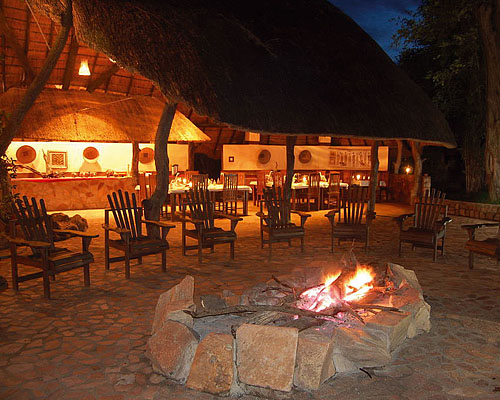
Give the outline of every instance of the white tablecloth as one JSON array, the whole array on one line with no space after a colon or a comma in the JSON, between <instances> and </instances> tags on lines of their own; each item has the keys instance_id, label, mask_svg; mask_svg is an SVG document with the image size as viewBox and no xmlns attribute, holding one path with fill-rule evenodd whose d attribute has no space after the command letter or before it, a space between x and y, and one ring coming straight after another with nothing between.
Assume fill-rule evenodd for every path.
<instances>
[{"instance_id":1,"label":"white tablecloth","mask_svg":"<svg viewBox=\"0 0 500 400\"><path fill-rule=\"evenodd\" d=\"M187 192L192 187L185 185L182 186L170 185L168 193L173 194L181 194ZM223 184L218 184L214 185L210 185L208 186L208 190L212 192L222 192L223 190ZM245 191L250 193L253 191L252 190L250 186L243 185L239 185L237 188L238 191Z\"/></svg>"}]
</instances>

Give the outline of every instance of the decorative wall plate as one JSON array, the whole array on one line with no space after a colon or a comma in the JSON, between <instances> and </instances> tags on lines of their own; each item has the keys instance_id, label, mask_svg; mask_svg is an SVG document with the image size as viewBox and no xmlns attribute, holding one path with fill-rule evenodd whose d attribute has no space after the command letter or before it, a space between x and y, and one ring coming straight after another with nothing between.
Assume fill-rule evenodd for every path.
<instances>
[{"instance_id":1,"label":"decorative wall plate","mask_svg":"<svg viewBox=\"0 0 500 400\"><path fill-rule=\"evenodd\" d=\"M145 148L139 151L139 162L143 164L145 164L150 163L154 161L154 150L150 148Z\"/></svg>"},{"instance_id":2,"label":"decorative wall plate","mask_svg":"<svg viewBox=\"0 0 500 400\"><path fill-rule=\"evenodd\" d=\"M99 152L95 147L89 146L90 147L86 147L83 151L83 156L86 161L93 162L97 161L97 160L99 156Z\"/></svg>"},{"instance_id":3,"label":"decorative wall plate","mask_svg":"<svg viewBox=\"0 0 500 400\"><path fill-rule=\"evenodd\" d=\"M258 162L261 164L266 164L270 161L271 157L271 152L270 154L269 150L261 150L258 156Z\"/></svg>"},{"instance_id":4,"label":"decorative wall plate","mask_svg":"<svg viewBox=\"0 0 500 400\"><path fill-rule=\"evenodd\" d=\"M308 150L304 150L302 151L301 151L298 158L301 163L306 164L310 162L312 158L311 152Z\"/></svg>"},{"instance_id":5,"label":"decorative wall plate","mask_svg":"<svg viewBox=\"0 0 500 400\"><path fill-rule=\"evenodd\" d=\"M18 162L22 164L26 164L30 163L34 161L36 157L36 152L34 148L28 145L24 145L20 147L19 147L17 151L16 152L16 158Z\"/></svg>"}]
</instances>

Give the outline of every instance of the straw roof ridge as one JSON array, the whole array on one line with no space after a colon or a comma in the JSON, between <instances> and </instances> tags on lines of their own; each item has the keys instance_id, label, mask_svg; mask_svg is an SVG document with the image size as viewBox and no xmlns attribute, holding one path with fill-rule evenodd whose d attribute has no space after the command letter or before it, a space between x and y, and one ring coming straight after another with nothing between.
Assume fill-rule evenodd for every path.
<instances>
[{"instance_id":1,"label":"straw roof ridge","mask_svg":"<svg viewBox=\"0 0 500 400\"><path fill-rule=\"evenodd\" d=\"M455 141L445 119L420 88L407 77L369 36L355 22L336 7L325 0L256 0L249 2L227 0L73 0L75 30L80 41L106 54L121 65L154 81L169 101L182 103L194 109L196 113L238 129L273 134L313 134L375 138L403 138L455 146ZM58 0L34 0L38 6L57 8Z\"/></svg>"}]
</instances>

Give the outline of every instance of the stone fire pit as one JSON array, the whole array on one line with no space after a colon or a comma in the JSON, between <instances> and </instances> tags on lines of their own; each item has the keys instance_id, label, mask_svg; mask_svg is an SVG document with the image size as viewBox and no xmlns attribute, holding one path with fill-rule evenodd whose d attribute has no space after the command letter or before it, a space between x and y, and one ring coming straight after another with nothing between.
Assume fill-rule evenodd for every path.
<instances>
[{"instance_id":1,"label":"stone fire pit","mask_svg":"<svg viewBox=\"0 0 500 400\"><path fill-rule=\"evenodd\" d=\"M357 302L356 313L342 312L326 319L278 313L271 309L282 303L286 294L277 285L308 287L321 283L326 271L320 268L307 270L307 277L304 272L278 278L253 288L239 297L226 290L219 296L210 295L194 300L194 278L188 275L177 285L161 295L158 301L152 329L152 335L147 344L147 354L155 371L193 389L223 396L247 393L269 397L286 397L293 389L314 390L338 372L353 372L362 368L381 367L391 363L393 351L407 339L430 330L430 306L424 301L422 290L414 272L395 264L388 264L386 270L378 274L385 283L385 287L375 287L365 296L365 303L373 306L365 309ZM267 307L272 311L218 315L196 318L206 310L223 312L233 306ZM384 309L376 309L377 305Z\"/></svg>"}]
</instances>

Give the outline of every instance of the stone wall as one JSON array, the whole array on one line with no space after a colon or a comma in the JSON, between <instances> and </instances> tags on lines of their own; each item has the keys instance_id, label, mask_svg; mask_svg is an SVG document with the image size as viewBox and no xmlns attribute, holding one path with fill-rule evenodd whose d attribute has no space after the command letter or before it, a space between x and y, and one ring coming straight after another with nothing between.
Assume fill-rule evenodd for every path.
<instances>
[{"instance_id":1,"label":"stone wall","mask_svg":"<svg viewBox=\"0 0 500 400\"><path fill-rule=\"evenodd\" d=\"M488 220L496 221L500 221L500 205L479 203L468 202L452 200L445 200L445 204L448 205L448 214Z\"/></svg>"}]
</instances>

